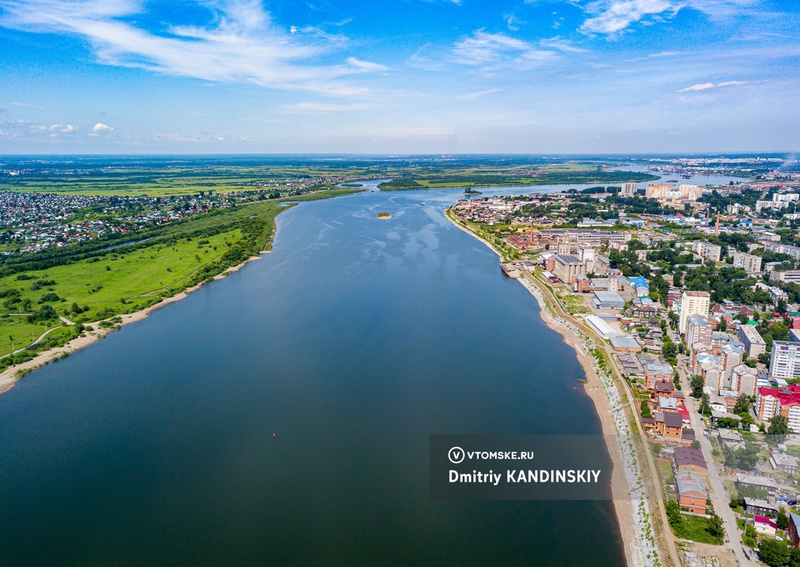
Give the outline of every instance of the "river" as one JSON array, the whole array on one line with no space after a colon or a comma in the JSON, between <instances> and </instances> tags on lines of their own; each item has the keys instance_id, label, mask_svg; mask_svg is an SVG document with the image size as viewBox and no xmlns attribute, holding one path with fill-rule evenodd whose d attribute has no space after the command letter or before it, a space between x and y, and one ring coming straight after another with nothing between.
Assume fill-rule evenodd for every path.
<instances>
[{"instance_id":1,"label":"river","mask_svg":"<svg viewBox=\"0 0 800 567\"><path fill-rule=\"evenodd\" d=\"M29 375L0 399L0 563L14 565L205 564L406 565L413 564L614 566L625 561L611 502L438 501L428 499L428 434L601 433L594 408L578 380L584 376L572 350L540 320L538 304L522 286L501 274L495 254L445 220L442 210L462 196L457 190L395 193L369 192L323 201L303 203L279 215L274 250L257 261L85 349ZM482 190L485 195L532 191L518 189ZM377 211L389 211L392 220L377 220Z\"/></svg>"}]
</instances>

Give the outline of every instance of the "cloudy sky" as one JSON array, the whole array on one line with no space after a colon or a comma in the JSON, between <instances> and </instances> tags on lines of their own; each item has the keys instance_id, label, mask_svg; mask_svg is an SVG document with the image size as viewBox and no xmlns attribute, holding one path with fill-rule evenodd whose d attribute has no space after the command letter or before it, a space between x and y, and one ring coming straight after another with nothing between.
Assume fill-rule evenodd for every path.
<instances>
[{"instance_id":1,"label":"cloudy sky","mask_svg":"<svg viewBox=\"0 0 800 567\"><path fill-rule=\"evenodd\" d=\"M800 3L795 1L745 0L323 0L298 1L220 0L173 1L115 0L0 0L0 153L576 153L800 151Z\"/></svg>"}]
</instances>

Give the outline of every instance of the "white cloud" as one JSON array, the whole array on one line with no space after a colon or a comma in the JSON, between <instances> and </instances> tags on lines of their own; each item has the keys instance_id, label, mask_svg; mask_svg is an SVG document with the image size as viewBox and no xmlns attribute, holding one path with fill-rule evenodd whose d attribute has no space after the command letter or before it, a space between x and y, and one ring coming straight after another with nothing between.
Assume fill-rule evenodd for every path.
<instances>
[{"instance_id":1,"label":"white cloud","mask_svg":"<svg viewBox=\"0 0 800 567\"><path fill-rule=\"evenodd\" d=\"M589 50L577 47L568 40L563 39L559 37L552 38L546 39L540 41L540 47L550 48L567 53L584 53Z\"/></svg>"},{"instance_id":2,"label":"white cloud","mask_svg":"<svg viewBox=\"0 0 800 567\"><path fill-rule=\"evenodd\" d=\"M502 17L506 22L508 29L512 31L518 31L522 22L515 14L507 14Z\"/></svg>"},{"instance_id":3,"label":"white cloud","mask_svg":"<svg viewBox=\"0 0 800 567\"><path fill-rule=\"evenodd\" d=\"M32 139L45 137L54 138L58 137L63 134L74 134L79 132L78 128L70 124L62 124L56 123L49 126L40 122L23 119L7 121L3 124L7 129L5 137L24 139Z\"/></svg>"},{"instance_id":4,"label":"white cloud","mask_svg":"<svg viewBox=\"0 0 800 567\"><path fill-rule=\"evenodd\" d=\"M144 11L144 0L0 0L3 15L0 19L0 25L19 30L75 34L90 42L98 59L105 64L140 68L156 72L212 81L247 82L278 89L311 91L335 95L353 95L366 94L366 89L348 83L345 79L354 75L386 70L382 65L351 58L345 62L326 64L318 63L321 58L330 55L334 45L339 45L340 41L330 41L323 37L288 33L274 26L259 0L197 0L214 13L214 22L205 27L173 25L160 34L136 26L132 17Z\"/></svg>"},{"instance_id":5,"label":"white cloud","mask_svg":"<svg viewBox=\"0 0 800 567\"><path fill-rule=\"evenodd\" d=\"M501 33L493 34L478 30L471 36L464 38L456 43L453 49L452 56L454 61L463 65L478 66L488 70L497 66L511 67L517 70L525 70L538 67L557 58L558 54L552 50L539 48L533 44Z\"/></svg>"},{"instance_id":6,"label":"white cloud","mask_svg":"<svg viewBox=\"0 0 800 567\"><path fill-rule=\"evenodd\" d=\"M683 89L677 92L694 92L706 90L711 89L716 87L713 83L707 82L708 83L696 84L691 86Z\"/></svg>"},{"instance_id":7,"label":"white cloud","mask_svg":"<svg viewBox=\"0 0 800 567\"><path fill-rule=\"evenodd\" d=\"M493 94L498 93L504 91L500 87L491 89L475 92L465 94L455 97L460 100L471 100L484 97Z\"/></svg>"},{"instance_id":8,"label":"white cloud","mask_svg":"<svg viewBox=\"0 0 800 567\"><path fill-rule=\"evenodd\" d=\"M682 93L689 92L696 92L703 91L716 88L721 88L733 86L738 86L748 84L748 81L729 81L716 84L709 82L697 84L687 87L676 92Z\"/></svg>"},{"instance_id":9,"label":"white cloud","mask_svg":"<svg viewBox=\"0 0 800 567\"><path fill-rule=\"evenodd\" d=\"M292 113L307 113L311 112L316 113L343 112L365 110L372 106L365 103L355 103L345 104L333 103L311 102L302 102L282 107L286 111Z\"/></svg>"},{"instance_id":10,"label":"white cloud","mask_svg":"<svg viewBox=\"0 0 800 567\"><path fill-rule=\"evenodd\" d=\"M115 129L112 127L102 123L96 123L92 128L92 132L97 133L109 133L114 131Z\"/></svg>"},{"instance_id":11,"label":"white cloud","mask_svg":"<svg viewBox=\"0 0 800 567\"><path fill-rule=\"evenodd\" d=\"M585 7L585 11L589 16L580 27L580 31L587 34L603 34L613 36L618 34L633 24L639 22L643 25L651 25L654 19L674 17L680 10L687 8L694 9L712 17L723 18L732 16L741 12L746 8L758 3L761 0L594 0Z\"/></svg>"},{"instance_id":12,"label":"white cloud","mask_svg":"<svg viewBox=\"0 0 800 567\"><path fill-rule=\"evenodd\" d=\"M360 60L354 57L349 57L346 62L354 68L369 72L380 72L387 71L389 68L383 65L371 62L365 61Z\"/></svg>"},{"instance_id":13,"label":"white cloud","mask_svg":"<svg viewBox=\"0 0 800 567\"><path fill-rule=\"evenodd\" d=\"M65 125L59 124L54 124L47 128L50 132L63 133L70 133L75 131L76 129L75 127L69 124Z\"/></svg>"},{"instance_id":14,"label":"white cloud","mask_svg":"<svg viewBox=\"0 0 800 567\"><path fill-rule=\"evenodd\" d=\"M683 5L669 0L597 0L587 6L586 10L591 15L582 25L580 29L585 33L596 33L612 35L622 31L633 23L639 21L648 16L664 14L675 15Z\"/></svg>"},{"instance_id":15,"label":"white cloud","mask_svg":"<svg viewBox=\"0 0 800 567\"><path fill-rule=\"evenodd\" d=\"M28 103L16 102L9 102L6 104L14 106L30 108L43 109L43 107L38 105Z\"/></svg>"}]
</instances>

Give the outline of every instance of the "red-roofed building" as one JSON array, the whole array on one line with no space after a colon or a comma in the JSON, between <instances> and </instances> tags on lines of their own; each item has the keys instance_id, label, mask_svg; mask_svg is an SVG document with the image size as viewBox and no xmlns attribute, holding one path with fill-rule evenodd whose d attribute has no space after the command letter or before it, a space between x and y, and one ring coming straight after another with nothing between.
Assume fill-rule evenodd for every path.
<instances>
[{"instance_id":1,"label":"red-roofed building","mask_svg":"<svg viewBox=\"0 0 800 567\"><path fill-rule=\"evenodd\" d=\"M773 537L776 535L777 525L775 521L765 516L756 515L753 519L755 529L758 534Z\"/></svg>"},{"instance_id":2,"label":"red-roofed building","mask_svg":"<svg viewBox=\"0 0 800 567\"><path fill-rule=\"evenodd\" d=\"M782 389L763 388L758 388L756 398L755 410L759 419L764 420L769 420L778 415L782 415L787 417L788 425L793 431L800 432L800 385L796 384L792 384Z\"/></svg>"}]
</instances>

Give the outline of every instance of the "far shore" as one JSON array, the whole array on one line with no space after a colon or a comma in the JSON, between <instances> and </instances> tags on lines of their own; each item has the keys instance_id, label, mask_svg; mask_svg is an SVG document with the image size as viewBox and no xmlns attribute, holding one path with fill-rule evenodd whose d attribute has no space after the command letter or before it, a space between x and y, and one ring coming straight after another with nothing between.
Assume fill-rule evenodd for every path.
<instances>
[{"instance_id":1,"label":"far shore","mask_svg":"<svg viewBox=\"0 0 800 567\"><path fill-rule=\"evenodd\" d=\"M0 374L0 395L12 389L17 382L24 377L20 372L27 373L71 354L94 343L123 326L143 320L156 310L164 306L181 300L207 283L202 282L147 308L128 314L117 315L123 320L119 325L109 328L98 328L101 321L83 323L87 326L91 326L94 330L85 332L82 336L75 338L64 345L42 352L31 360L8 368ZM212 278L215 280L220 280L242 268L251 261L257 260L263 255L271 251L265 250L237 265L229 268Z\"/></svg>"},{"instance_id":2,"label":"far shore","mask_svg":"<svg viewBox=\"0 0 800 567\"><path fill-rule=\"evenodd\" d=\"M640 465L632 455L630 449L626 452L621 438L631 436L617 388L611 379L599 376L595 362L586 349L589 339L569 323L554 315L542 284L531 274L523 274L517 279L534 297L539 305L542 320L549 328L562 335L564 342L575 350L576 356L586 376L585 391L593 403L601 424L602 432L608 441L609 436L619 439L618 443L605 443L613 464L611 487L614 508L623 542L627 566L632 567L647 567L652 553L657 553L653 541L647 541L644 535L647 531L644 520L635 508L640 499L633 495L641 495L642 485L634 486L636 478L641 478ZM465 227L448 211L445 215L456 227L482 242L502 259L502 254L489 242Z\"/></svg>"}]
</instances>

